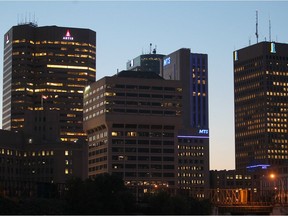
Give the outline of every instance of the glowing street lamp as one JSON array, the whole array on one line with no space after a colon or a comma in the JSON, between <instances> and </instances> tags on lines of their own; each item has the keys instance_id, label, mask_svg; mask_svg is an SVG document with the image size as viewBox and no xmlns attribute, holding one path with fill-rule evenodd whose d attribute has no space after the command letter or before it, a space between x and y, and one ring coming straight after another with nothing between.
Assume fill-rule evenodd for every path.
<instances>
[{"instance_id":1,"label":"glowing street lamp","mask_svg":"<svg viewBox=\"0 0 288 216\"><path fill-rule=\"evenodd\" d=\"M284 192L285 194L284 187L284 183L281 177L279 175L277 179L279 180L281 188L280 191L280 195L279 193L280 197L280 202L282 203L283 202ZM271 175L270 173L270 178L272 179L276 179L276 175L272 173ZM274 188L277 189L277 187Z\"/></svg>"}]
</instances>

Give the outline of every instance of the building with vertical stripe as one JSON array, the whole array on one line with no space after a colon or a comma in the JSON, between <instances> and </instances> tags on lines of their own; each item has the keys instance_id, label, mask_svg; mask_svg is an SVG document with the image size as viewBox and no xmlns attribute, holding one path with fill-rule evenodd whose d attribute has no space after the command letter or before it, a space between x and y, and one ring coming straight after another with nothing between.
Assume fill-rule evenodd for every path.
<instances>
[{"instance_id":1,"label":"building with vertical stripe","mask_svg":"<svg viewBox=\"0 0 288 216\"><path fill-rule=\"evenodd\" d=\"M178 188L184 192L199 198L203 198L205 189L209 189L209 123L208 100L208 55L206 54L191 53L190 49L182 48L164 57L162 67L162 76L167 80L180 80L183 89L182 106L182 126L178 133Z\"/></svg>"}]
</instances>

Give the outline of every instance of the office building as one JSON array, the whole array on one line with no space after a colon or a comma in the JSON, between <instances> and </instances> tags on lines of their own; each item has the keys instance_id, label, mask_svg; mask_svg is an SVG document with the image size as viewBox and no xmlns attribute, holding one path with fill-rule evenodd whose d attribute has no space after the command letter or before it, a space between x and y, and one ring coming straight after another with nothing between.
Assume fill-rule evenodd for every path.
<instances>
[{"instance_id":1,"label":"office building","mask_svg":"<svg viewBox=\"0 0 288 216\"><path fill-rule=\"evenodd\" d=\"M0 194L9 197L51 197L53 193L56 196L60 196L64 191L66 181L74 177L83 179L87 178L87 151L87 143L78 141L77 143L67 144L69 143L63 143L60 145L57 143L42 144L38 143L32 143L33 139L22 132L17 132L5 130L0 130L1 143L0 144Z\"/></svg>"},{"instance_id":2,"label":"office building","mask_svg":"<svg viewBox=\"0 0 288 216\"><path fill-rule=\"evenodd\" d=\"M4 59L3 82L3 119L2 121L3 129L14 131L23 131L27 134L33 135L33 141L38 143L60 141L66 143L72 143L87 136L83 130L83 91L85 86L95 81L96 73L96 32L87 29L52 26L47 26L39 27L32 23L28 23L14 26L4 35Z\"/></svg>"},{"instance_id":3,"label":"office building","mask_svg":"<svg viewBox=\"0 0 288 216\"><path fill-rule=\"evenodd\" d=\"M181 123L182 91L181 82L172 80L165 80L154 72L144 71L122 71L116 75L109 77L105 77L90 85L85 89L84 98L84 128L88 136L88 175L92 178L99 174L104 173L117 174L122 177L126 185L133 188L139 196L146 192L152 192L160 188L176 193L177 185L177 133Z\"/></svg>"},{"instance_id":4,"label":"office building","mask_svg":"<svg viewBox=\"0 0 288 216\"><path fill-rule=\"evenodd\" d=\"M242 189L246 189L250 191L254 191L255 187L255 185L253 185L253 181L255 181L254 175L255 174L251 172L247 172L246 170L211 170L210 173L210 189L236 189L240 190Z\"/></svg>"},{"instance_id":5,"label":"office building","mask_svg":"<svg viewBox=\"0 0 288 216\"><path fill-rule=\"evenodd\" d=\"M208 54L201 54L191 53L190 49L185 49L183 48L172 53L164 57L163 62L163 78L167 80L180 80L182 84L183 88L183 128L194 128L207 129L209 128L208 105Z\"/></svg>"},{"instance_id":6,"label":"office building","mask_svg":"<svg viewBox=\"0 0 288 216\"><path fill-rule=\"evenodd\" d=\"M191 53L190 49L182 48L168 55L163 58L162 70L164 79L169 80L179 80L183 89L182 106L182 111L181 128L178 132L178 187L182 192L187 193L198 198L204 198L204 191L209 188L209 129L208 96L208 55L206 54Z\"/></svg>"},{"instance_id":7,"label":"office building","mask_svg":"<svg viewBox=\"0 0 288 216\"><path fill-rule=\"evenodd\" d=\"M235 110L235 145L236 169L245 169L252 166L282 166L287 163L288 155L287 111L288 101L288 44L272 42L261 42L256 44L234 51L234 100Z\"/></svg>"}]
</instances>

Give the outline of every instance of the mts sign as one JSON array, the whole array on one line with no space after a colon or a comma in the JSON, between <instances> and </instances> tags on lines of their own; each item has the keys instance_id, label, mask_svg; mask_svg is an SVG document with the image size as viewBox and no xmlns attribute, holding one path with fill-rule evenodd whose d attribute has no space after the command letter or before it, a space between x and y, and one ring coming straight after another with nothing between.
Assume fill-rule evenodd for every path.
<instances>
[{"instance_id":1,"label":"mts sign","mask_svg":"<svg viewBox=\"0 0 288 216\"><path fill-rule=\"evenodd\" d=\"M209 132L209 130L207 129L199 129L198 133L201 134L208 134Z\"/></svg>"}]
</instances>

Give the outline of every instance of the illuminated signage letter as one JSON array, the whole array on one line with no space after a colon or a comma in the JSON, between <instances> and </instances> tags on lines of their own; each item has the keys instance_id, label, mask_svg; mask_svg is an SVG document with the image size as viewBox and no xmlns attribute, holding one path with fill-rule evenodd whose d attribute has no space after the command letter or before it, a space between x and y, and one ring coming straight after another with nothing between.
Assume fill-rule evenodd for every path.
<instances>
[{"instance_id":1,"label":"illuminated signage letter","mask_svg":"<svg viewBox=\"0 0 288 216\"><path fill-rule=\"evenodd\" d=\"M198 133L201 134L208 134L210 132L206 129L199 129Z\"/></svg>"},{"instance_id":2,"label":"illuminated signage letter","mask_svg":"<svg viewBox=\"0 0 288 216\"><path fill-rule=\"evenodd\" d=\"M163 64L163 66L169 65L171 62L171 60L169 56L168 58L164 59Z\"/></svg>"}]
</instances>

